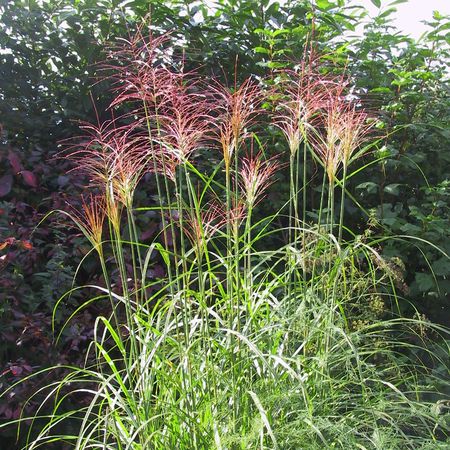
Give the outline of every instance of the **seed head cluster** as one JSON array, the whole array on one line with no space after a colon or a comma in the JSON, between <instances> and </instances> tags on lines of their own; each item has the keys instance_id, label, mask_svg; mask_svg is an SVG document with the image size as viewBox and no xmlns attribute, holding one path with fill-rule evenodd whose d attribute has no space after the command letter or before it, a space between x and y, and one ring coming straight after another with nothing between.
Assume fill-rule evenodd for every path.
<instances>
[{"instance_id":1,"label":"seed head cluster","mask_svg":"<svg viewBox=\"0 0 450 450\"><path fill-rule=\"evenodd\" d=\"M260 117L265 111L262 106L265 100L276 98L271 118L273 124L280 129L285 138L292 158L307 143L321 162L331 182L342 165L346 166L367 138L373 126L373 122L356 101L345 95L348 82L321 74L315 64L302 63L299 70L287 70L281 73L277 87L265 92L261 81L249 77L240 85L235 81L232 89L215 81L208 84L201 82L196 74L183 72L183 64L176 64L167 57L165 50L170 39L168 35L145 37L140 29L137 34L111 50L109 57L102 67L105 77L111 81L114 98L109 107L112 119L96 125L82 123L83 136L70 144L64 154L74 161L74 168L87 176L91 184L104 198L102 206L93 197L84 207L86 228L95 242L101 242L100 229L105 215L119 227L122 208L132 209L134 193L146 173L164 177L175 185L179 182L176 174L187 164L193 164L200 151L220 153L228 177L233 167L238 171L233 174L234 183L233 206L228 203L227 221L233 220L233 211L255 205L274 181L275 174L282 166L283 154L265 158L262 153L239 155L246 141L253 138L252 129L262 124ZM219 211L209 203L210 211L201 217L185 214L191 223L187 227L188 236L198 241L217 229Z\"/></svg>"}]
</instances>

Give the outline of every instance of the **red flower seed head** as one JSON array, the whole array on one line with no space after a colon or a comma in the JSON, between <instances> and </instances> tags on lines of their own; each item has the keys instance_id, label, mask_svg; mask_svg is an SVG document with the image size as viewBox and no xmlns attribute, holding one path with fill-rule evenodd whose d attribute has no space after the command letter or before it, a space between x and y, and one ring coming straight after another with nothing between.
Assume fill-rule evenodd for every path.
<instances>
[{"instance_id":1,"label":"red flower seed head","mask_svg":"<svg viewBox=\"0 0 450 450\"><path fill-rule=\"evenodd\" d=\"M342 107L337 119L340 123L341 137L341 148L343 164L347 165L351 157L357 148L361 146L368 138L369 134L376 122L370 118L368 114L363 111L359 111L356 109L356 105L349 104Z\"/></svg>"},{"instance_id":2,"label":"red flower seed head","mask_svg":"<svg viewBox=\"0 0 450 450\"><path fill-rule=\"evenodd\" d=\"M143 140L133 134L134 126L118 128L112 120L100 126L86 125L82 127L87 136L78 144L72 147L66 155L76 163L75 169L89 176L91 185L97 187L113 200L118 201L128 208L131 204L135 189L147 167L148 153L148 140Z\"/></svg>"},{"instance_id":3,"label":"red flower seed head","mask_svg":"<svg viewBox=\"0 0 450 450\"><path fill-rule=\"evenodd\" d=\"M142 142L142 140L134 138L126 130L113 137L108 144L110 151L108 161L110 170L108 183L111 195L126 207L131 208L132 203L135 190L147 167L148 158L147 156L148 150L145 146L146 142Z\"/></svg>"},{"instance_id":4,"label":"red flower seed head","mask_svg":"<svg viewBox=\"0 0 450 450\"><path fill-rule=\"evenodd\" d=\"M195 211L189 210L184 211L183 228L196 251L198 255L202 254L208 241L216 234L225 223L223 213L218 203L213 201L208 204L197 214Z\"/></svg>"},{"instance_id":5,"label":"red flower seed head","mask_svg":"<svg viewBox=\"0 0 450 450\"><path fill-rule=\"evenodd\" d=\"M359 146L366 141L369 133L374 124L374 121L368 121L369 117L365 112L356 110L356 104L340 96L336 95L331 97L326 104L324 110L324 115L320 117L317 123L317 132L311 134L311 139L314 143L313 148L324 164L330 182L333 180L341 164L347 165L352 155Z\"/></svg>"},{"instance_id":6,"label":"red flower seed head","mask_svg":"<svg viewBox=\"0 0 450 450\"><path fill-rule=\"evenodd\" d=\"M273 174L281 167L280 163L275 159L278 157L273 157L266 160L262 160L262 156L260 152L255 156L251 155L247 156L242 159L240 174L240 184L247 204L250 208L259 199L264 192L274 181Z\"/></svg>"},{"instance_id":7,"label":"red flower seed head","mask_svg":"<svg viewBox=\"0 0 450 450\"><path fill-rule=\"evenodd\" d=\"M157 37L151 32L146 37L140 28L136 33L127 40L123 38L109 53L109 62L101 63L102 70L111 73L106 77L113 81L113 90L117 96L110 105L110 108L125 102L136 101L149 107L159 104L160 96L164 94L171 82L172 74L163 66L164 54L163 48L165 43L169 41L168 33Z\"/></svg>"},{"instance_id":8,"label":"red flower seed head","mask_svg":"<svg viewBox=\"0 0 450 450\"><path fill-rule=\"evenodd\" d=\"M103 231L103 226L106 214L105 202L103 196L94 196L92 194L86 197L82 197L82 206L81 211L76 207L70 204L70 213L84 235L98 252L101 252L102 237Z\"/></svg>"},{"instance_id":9,"label":"red flower seed head","mask_svg":"<svg viewBox=\"0 0 450 450\"><path fill-rule=\"evenodd\" d=\"M84 133L84 135L69 141L74 141L77 143L69 145L67 149L60 153L60 157L71 159L74 163L74 168L70 171L78 171L89 177L89 181L95 186L101 186L103 190L108 181L108 150L103 144L110 132L109 128L111 123L106 121L104 124L97 126L85 123L79 126Z\"/></svg>"},{"instance_id":10,"label":"red flower seed head","mask_svg":"<svg viewBox=\"0 0 450 450\"><path fill-rule=\"evenodd\" d=\"M149 153L151 160L148 171L151 173L161 174L165 176L175 183L176 181L176 170L180 163L179 158L174 155L170 153L160 144L156 143L153 147L152 151Z\"/></svg>"},{"instance_id":11,"label":"red flower seed head","mask_svg":"<svg viewBox=\"0 0 450 450\"><path fill-rule=\"evenodd\" d=\"M249 78L243 82L239 88L235 88L233 91L221 85L213 86L213 97L217 101L219 114L218 121L219 125L218 138L222 148L226 167L230 166L232 157L237 148L242 135L246 128L250 125L256 114L260 112L260 106L263 96L262 92L258 84Z\"/></svg>"},{"instance_id":12,"label":"red flower seed head","mask_svg":"<svg viewBox=\"0 0 450 450\"><path fill-rule=\"evenodd\" d=\"M275 124L283 133L288 143L290 152L293 157L299 149L300 145L306 138L309 127L313 118L319 110L327 96L328 89L323 77L303 68L300 73L293 71L285 71L283 74L288 76L287 80L281 84L282 92L282 96L276 105L278 112L275 117Z\"/></svg>"},{"instance_id":13,"label":"red flower seed head","mask_svg":"<svg viewBox=\"0 0 450 450\"><path fill-rule=\"evenodd\" d=\"M174 82L170 90L164 95L163 100L159 107L157 116L155 118L158 123L158 134L156 139L160 145L160 149L170 158L178 159L179 163L183 163L187 161L191 154L197 149L205 145L206 137L208 133L211 121L209 114L211 107L205 95L198 91L198 86L194 83L187 85L184 79L184 75L180 75Z\"/></svg>"},{"instance_id":14,"label":"red flower seed head","mask_svg":"<svg viewBox=\"0 0 450 450\"><path fill-rule=\"evenodd\" d=\"M285 70L280 72L281 83L280 84L281 92L275 92L280 98L276 104L277 112L275 119L275 124L283 133L288 143L291 155L294 156L302 142L306 140L314 125L314 120L331 96L339 95L348 83L343 77L335 78L328 75L324 75L319 72L318 67L320 60L314 53L313 49L306 47L303 59L294 70Z\"/></svg>"}]
</instances>

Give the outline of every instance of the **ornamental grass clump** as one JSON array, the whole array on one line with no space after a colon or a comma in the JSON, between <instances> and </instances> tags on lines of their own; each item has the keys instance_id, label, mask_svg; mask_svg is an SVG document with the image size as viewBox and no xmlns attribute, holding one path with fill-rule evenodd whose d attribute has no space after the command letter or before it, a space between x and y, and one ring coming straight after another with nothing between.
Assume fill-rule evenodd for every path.
<instances>
[{"instance_id":1,"label":"ornamental grass clump","mask_svg":"<svg viewBox=\"0 0 450 450\"><path fill-rule=\"evenodd\" d=\"M403 319L393 313L397 298L396 283L377 249L384 239L370 242L368 236L343 241L343 209L337 232L334 226L334 186L339 184L344 202L347 167L353 158L366 152L372 125L363 109L344 96L346 88L305 66L300 73L285 72L273 121L287 141L287 155L272 155L270 144L258 138L259 117L264 114L264 82L251 78L230 88L205 81L173 64L164 52L170 37L142 37L142 33L113 52L105 69L114 82L113 120L103 125L82 125L88 135L65 153L87 178L89 193L82 212L65 211L90 242L101 264L104 284L85 286L92 295L83 306L107 298L111 306L96 320L93 340L89 348L85 368L67 367L65 378L38 390L34 396L44 399L33 417L18 418L19 432L26 432L28 450L56 445L79 449L203 449L388 449L448 448L449 424L441 409L433 408L439 398L439 373L420 363L420 356L435 361L423 330L446 339L448 352L448 331L421 318ZM299 215L300 192L310 188L298 156L302 151L304 159L321 163L325 181L321 192L328 190L328 206L315 225L306 222L306 193L302 197L303 214ZM269 188L274 189L288 161L290 177L286 206L265 217L257 214ZM141 214L150 211L160 220L160 231L150 243L140 240ZM135 193L150 182L157 193L157 204L138 205ZM220 156L219 166L204 170L208 155ZM156 278L152 270L157 260L165 269ZM89 401L77 405L79 395ZM420 337L411 330L420 325ZM70 292L56 306L61 308Z\"/></svg>"},{"instance_id":2,"label":"ornamental grass clump","mask_svg":"<svg viewBox=\"0 0 450 450\"><path fill-rule=\"evenodd\" d=\"M344 94L340 89L330 95L323 105L323 114L316 116L316 123L311 136L314 151L323 164L328 180L328 196L329 219L333 228L334 212L334 195L335 179L340 168L343 167L341 186L341 206L338 236L340 242L342 237L345 191L349 163L358 157L363 156L370 146L362 146L371 138L370 133L376 123L374 118L370 118L368 114L360 109L354 100L349 100Z\"/></svg>"}]
</instances>

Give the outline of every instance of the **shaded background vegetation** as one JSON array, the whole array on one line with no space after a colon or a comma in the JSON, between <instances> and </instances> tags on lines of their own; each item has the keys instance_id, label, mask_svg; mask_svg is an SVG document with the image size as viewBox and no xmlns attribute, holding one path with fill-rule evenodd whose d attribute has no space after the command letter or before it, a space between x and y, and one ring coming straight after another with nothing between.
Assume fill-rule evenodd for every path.
<instances>
[{"instance_id":1,"label":"shaded background vegetation","mask_svg":"<svg viewBox=\"0 0 450 450\"><path fill-rule=\"evenodd\" d=\"M87 250L82 238L53 215L36 229L36 225L51 210L65 207L65 200L82 187L84 181L67 172L67 162L56 157L61 140L79 134L78 121L96 121L95 104L98 111L105 111L110 100L108 81L94 78L98 63L107 57L108 46L117 39L129 36L145 16L156 32L170 31L175 41L172 57L180 62L188 54L189 69L195 67L205 75L233 81L236 64L241 78L256 74L272 82L278 69L292 65L302 57L304 46L312 30L317 51L325 56L324 71L346 66L351 75L355 94L363 98L369 108L380 112L385 138L380 153L373 157L385 157L351 179L349 190L356 200L345 205L348 228L356 233L370 225L370 232L379 236L399 235L380 249L386 256L396 257L402 279L399 288L403 313L413 315L416 309L430 320L449 325L450 261L424 239L450 254L450 94L449 76L450 46L450 19L435 12L428 35L417 42L393 30L388 23L393 11L384 10L373 20L369 21L363 8L348 8L343 0L293 1L220 0L212 10L204 0L194 2L153 0L115 1L82 0L46 1L4 0L1 5L0 51L0 115L1 119L0 164L0 299L0 364L2 388L36 369L58 363L79 364L83 357L83 349L90 336L96 312L94 307L72 322L58 347L54 346L51 325L52 310L59 297L71 287L76 266ZM0 418L9 419L18 415L23 402L37 386L25 382L12 398L0 400ZM138 224L143 238L150 239L160 225L151 216ZM87 261L78 277L84 281L95 281L99 270ZM70 315L80 298L73 294L66 306L67 316L60 311L56 326ZM152 204L155 192L146 184L140 195L143 204ZM355 25L367 21L363 37L354 37ZM286 152L279 139L270 152ZM315 199L311 197L308 208L314 221ZM272 192L269 199L276 203L278 193ZM308 167L309 174L314 181L314 167ZM156 273L162 268L155 262L152 268Z\"/></svg>"}]
</instances>

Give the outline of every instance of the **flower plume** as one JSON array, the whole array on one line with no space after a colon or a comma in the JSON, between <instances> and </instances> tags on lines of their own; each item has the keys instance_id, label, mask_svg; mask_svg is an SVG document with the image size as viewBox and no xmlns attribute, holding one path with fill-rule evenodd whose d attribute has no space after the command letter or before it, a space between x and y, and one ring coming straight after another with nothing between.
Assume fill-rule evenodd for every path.
<instances>
[{"instance_id":1,"label":"flower plume","mask_svg":"<svg viewBox=\"0 0 450 450\"><path fill-rule=\"evenodd\" d=\"M306 139L312 120L319 111L328 95L328 91L330 87L323 76L312 72L312 70L303 66L301 72L293 71L285 71L284 74L288 78L281 84L282 90L281 97L278 101L276 106L277 112L275 116L275 124L283 133L288 143L291 155L294 156L299 149L302 142Z\"/></svg>"},{"instance_id":2,"label":"flower plume","mask_svg":"<svg viewBox=\"0 0 450 450\"><path fill-rule=\"evenodd\" d=\"M333 96L326 102L323 114L316 122L318 131L311 134L314 149L322 161L331 183L341 165L347 166L354 152L367 140L369 133L373 127L374 123L366 112L358 110L355 103L340 96Z\"/></svg>"},{"instance_id":3,"label":"flower plume","mask_svg":"<svg viewBox=\"0 0 450 450\"><path fill-rule=\"evenodd\" d=\"M110 121L100 126L86 125L82 127L88 136L72 148L66 155L75 162L75 168L89 177L91 185L99 188L114 200L118 201L128 208L131 204L134 192L147 167L149 150L146 145L146 141L133 134L134 127L116 127L114 122Z\"/></svg>"},{"instance_id":4,"label":"flower plume","mask_svg":"<svg viewBox=\"0 0 450 450\"><path fill-rule=\"evenodd\" d=\"M164 65L164 57L163 46L169 39L168 33L156 37L152 32L145 36L140 28L137 33L128 39L122 39L119 44L110 50L108 61L101 64L103 71L108 73L107 77L112 81L115 97L110 106L114 107L123 103L136 101L149 107L159 104L161 96L165 94L170 88L172 78L172 74Z\"/></svg>"},{"instance_id":5,"label":"flower plume","mask_svg":"<svg viewBox=\"0 0 450 450\"><path fill-rule=\"evenodd\" d=\"M260 104L263 97L262 92L258 84L249 77L241 84L239 88L235 88L233 91L223 86L219 85L213 88L213 96L218 103L219 116L218 119L218 140L221 145L226 167L230 166L233 155L237 149L240 140L245 129L250 125L256 114L260 112Z\"/></svg>"},{"instance_id":6,"label":"flower plume","mask_svg":"<svg viewBox=\"0 0 450 450\"><path fill-rule=\"evenodd\" d=\"M82 204L81 211L73 206L69 204L71 214L74 220L84 235L91 243L94 248L99 252L101 252L101 248L103 231L103 226L106 215L106 207L103 196L95 195L90 194L88 197L82 196Z\"/></svg>"},{"instance_id":7,"label":"flower plume","mask_svg":"<svg viewBox=\"0 0 450 450\"><path fill-rule=\"evenodd\" d=\"M240 183L247 205L251 206L257 202L263 194L266 189L273 183L273 175L281 166L276 157L273 157L266 160L261 159L263 154L259 153L255 156L245 156L242 160L240 174Z\"/></svg>"},{"instance_id":8,"label":"flower plume","mask_svg":"<svg viewBox=\"0 0 450 450\"><path fill-rule=\"evenodd\" d=\"M173 82L170 90L164 95L157 114L156 119L158 122L158 136L156 138L160 145L161 150L167 153L168 157L176 159L181 163L185 162L195 150L204 145L210 127L211 119L209 113L211 108L206 96L197 90L195 83L191 83L188 87L185 83L184 74L180 74Z\"/></svg>"}]
</instances>

